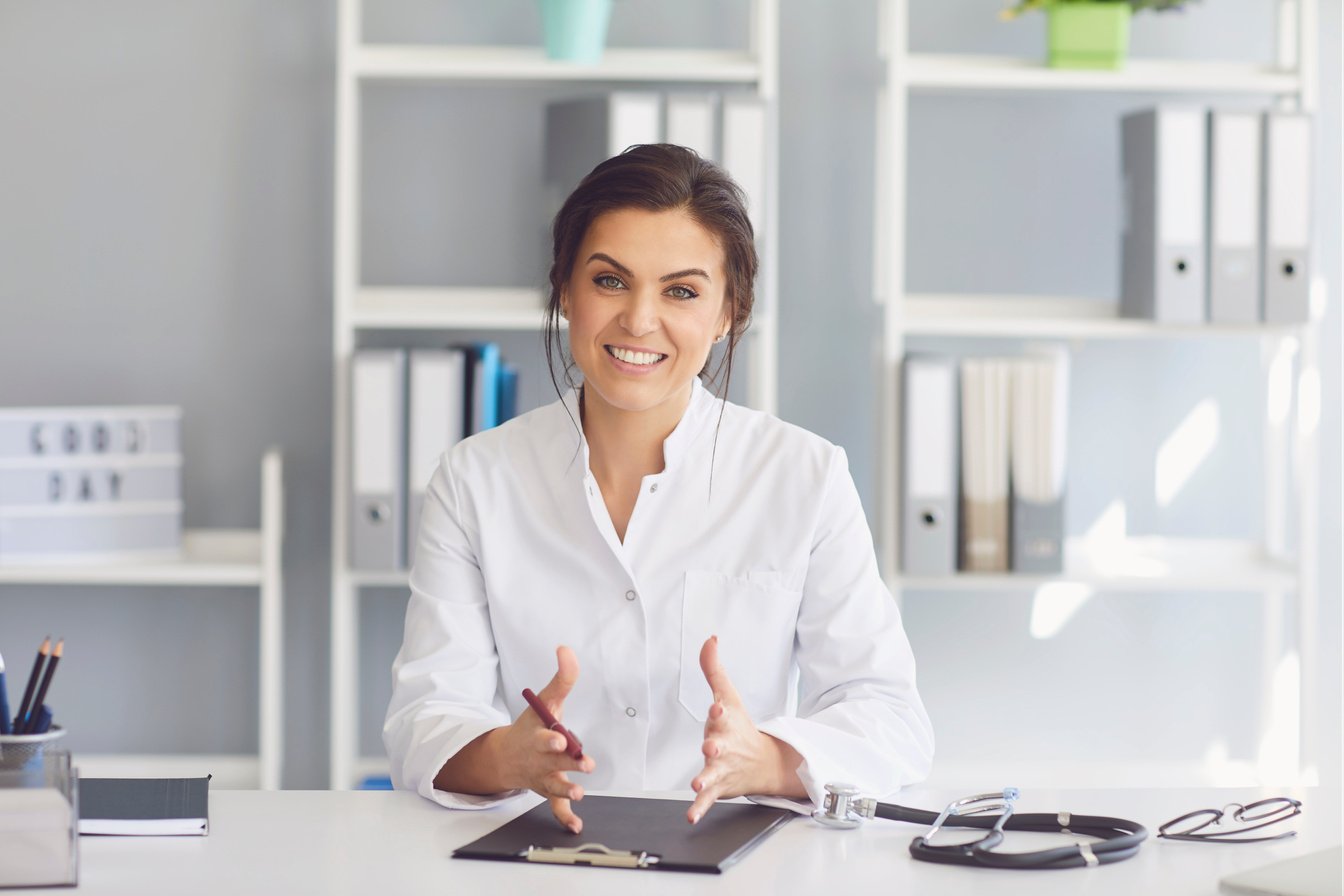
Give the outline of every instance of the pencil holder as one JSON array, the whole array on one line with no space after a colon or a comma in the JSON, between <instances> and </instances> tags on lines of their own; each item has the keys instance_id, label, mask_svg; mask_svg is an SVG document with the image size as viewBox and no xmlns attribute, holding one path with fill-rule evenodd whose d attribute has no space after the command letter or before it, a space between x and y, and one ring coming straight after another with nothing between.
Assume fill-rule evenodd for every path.
<instances>
[{"instance_id":1,"label":"pencil holder","mask_svg":"<svg viewBox=\"0 0 1344 896\"><path fill-rule=\"evenodd\" d=\"M62 737L66 730L54 724L49 731L39 734L15 735L0 735L0 771L8 771L39 767L42 763L42 756L48 745Z\"/></svg>"}]
</instances>

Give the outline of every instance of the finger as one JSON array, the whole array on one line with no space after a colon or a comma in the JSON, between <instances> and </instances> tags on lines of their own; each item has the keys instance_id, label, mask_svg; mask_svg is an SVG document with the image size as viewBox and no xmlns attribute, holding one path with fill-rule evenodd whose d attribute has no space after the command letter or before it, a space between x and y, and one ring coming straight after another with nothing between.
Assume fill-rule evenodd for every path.
<instances>
[{"instance_id":1,"label":"finger","mask_svg":"<svg viewBox=\"0 0 1344 896\"><path fill-rule=\"evenodd\" d=\"M558 769L590 773L595 769L595 761L586 753L581 760L576 761L568 754L567 739L547 729L538 729L533 733L535 749L545 755L547 763Z\"/></svg>"},{"instance_id":2,"label":"finger","mask_svg":"<svg viewBox=\"0 0 1344 896\"><path fill-rule=\"evenodd\" d=\"M547 705L558 718L564 701L576 683L579 675L579 666L576 655L569 647L562 645L557 648L557 672L537 696Z\"/></svg>"},{"instance_id":3,"label":"finger","mask_svg":"<svg viewBox=\"0 0 1344 896\"><path fill-rule=\"evenodd\" d=\"M544 775L541 779L537 791L550 798L556 798L577 801L583 799L583 788L569 780L564 771L555 771Z\"/></svg>"},{"instance_id":4,"label":"finger","mask_svg":"<svg viewBox=\"0 0 1344 896\"><path fill-rule=\"evenodd\" d=\"M692 824L697 824L709 810L716 800L719 792L717 787L710 786L700 790L687 813L688 821Z\"/></svg>"},{"instance_id":5,"label":"finger","mask_svg":"<svg viewBox=\"0 0 1344 896\"><path fill-rule=\"evenodd\" d=\"M711 636L704 644L700 653L700 665L713 694L716 702L730 702L735 704L741 701L719 658L717 636Z\"/></svg>"},{"instance_id":6,"label":"finger","mask_svg":"<svg viewBox=\"0 0 1344 896\"><path fill-rule=\"evenodd\" d=\"M582 820L572 810L569 799L550 798L549 802L554 817L560 824L576 835L582 831Z\"/></svg>"}]
</instances>

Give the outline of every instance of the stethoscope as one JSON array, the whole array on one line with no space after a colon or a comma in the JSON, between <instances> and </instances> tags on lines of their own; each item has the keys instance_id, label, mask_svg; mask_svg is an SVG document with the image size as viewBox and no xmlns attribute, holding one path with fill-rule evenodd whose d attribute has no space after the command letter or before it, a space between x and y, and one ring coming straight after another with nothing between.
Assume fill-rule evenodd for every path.
<instances>
[{"instance_id":1,"label":"stethoscope","mask_svg":"<svg viewBox=\"0 0 1344 896\"><path fill-rule=\"evenodd\" d=\"M1134 855L1147 835L1146 829L1136 822L1110 817L1072 814L1067 812L1014 814L1013 803L1020 795L1017 788L1008 787L997 793L980 794L954 801L937 814L860 796L857 788L849 784L829 783L822 807L811 813L813 818L827 827L849 829L858 827L864 819L875 817L931 826L927 833L912 840L909 849L915 860L989 868L1026 869L1088 867L1121 861ZM1075 834L1096 838L1101 842L1076 844L1029 852L1000 853L993 850L1002 841L1004 830ZM969 843L934 845L932 839L943 826L987 829L985 836Z\"/></svg>"}]
</instances>

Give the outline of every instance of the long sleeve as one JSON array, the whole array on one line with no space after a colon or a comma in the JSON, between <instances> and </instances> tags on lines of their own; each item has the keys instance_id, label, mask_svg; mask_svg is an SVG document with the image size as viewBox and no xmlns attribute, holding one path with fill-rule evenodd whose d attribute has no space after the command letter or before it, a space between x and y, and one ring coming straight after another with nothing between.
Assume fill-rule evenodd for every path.
<instances>
[{"instance_id":1,"label":"long sleeve","mask_svg":"<svg viewBox=\"0 0 1344 896\"><path fill-rule=\"evenodd\" d=\"M499 661L488 609L485 586L472 537L462 518L449 455L445 453L428 489L418 537L402 646L393 664L393 693L382 732L391 763L393 785L399 789L411 789L444 806L458 808L483 808L520 793L515 791L488 797L449 793L434 789L434 777L449 759L478 736L512 721L499 692Z\"/></svg>"},{"instance_id":2,"label":"long sleeve","mask_svg":"<svg viewBox=\"0 0 1344 896\"><path fill-rule=\"evenodd\" d=\"M777 717L759 722L759 729L790 744L805 760L798 772L813 802L820 805L826 783L841 781L858 786L865 793L884 795L927 776L933 756L932 728L915 685L915 661L896 606L878 571L870 532L842 449L836 449L830 464L798 615L796 657L799 673L797 717Z\"/></svg>"}]
</instances>

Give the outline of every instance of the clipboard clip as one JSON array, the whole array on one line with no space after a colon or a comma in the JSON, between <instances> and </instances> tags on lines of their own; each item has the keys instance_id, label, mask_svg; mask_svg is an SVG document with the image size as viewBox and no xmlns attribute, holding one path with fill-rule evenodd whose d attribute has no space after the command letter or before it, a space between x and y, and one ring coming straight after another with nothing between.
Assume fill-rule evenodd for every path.
<instances>
[{"instance_id":1,"label":"clipboard clip","mask_svg":"<svg viewBox=\"0 0 1344 896\"><path fill-rule=\"evenodd\" d=\"M573 847L541 847L529 846L523 854L527 861L543 863L628 868L647 868L659 862L659 856L642 851L638 852L611 849L600 843L591 843Z\"/></svg>"}]
</instances>

